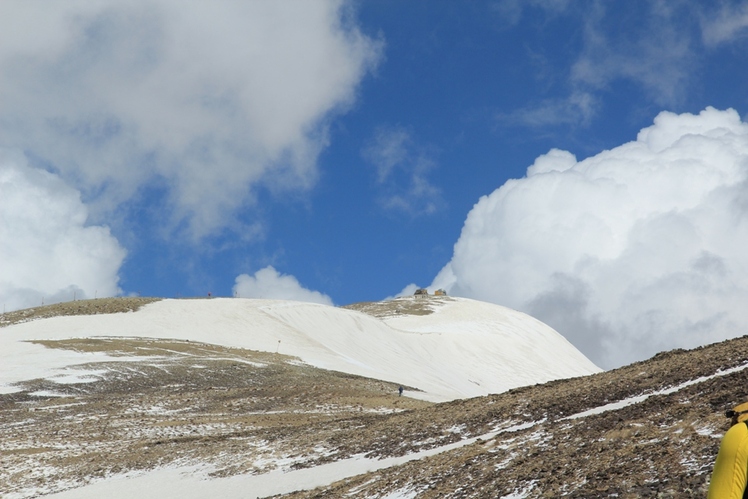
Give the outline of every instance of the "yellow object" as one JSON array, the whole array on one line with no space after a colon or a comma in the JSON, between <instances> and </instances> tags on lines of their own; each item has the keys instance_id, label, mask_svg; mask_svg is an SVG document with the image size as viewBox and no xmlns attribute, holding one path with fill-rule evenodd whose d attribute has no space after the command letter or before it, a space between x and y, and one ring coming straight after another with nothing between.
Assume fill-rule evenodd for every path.
<instances>
[{"instance_id":1,"label":"yellow object","mask_svg":"<svg viewBox=\"0 0 748 499\"><path fill-rule=\"evenodd\" d=\"M733 410L737 413L738 413L737 422L744 422L748 420L748 402L736 406Z\"/></svg>"},{"instance_id":2,"label":"yellow object","mask_svg":"<svg viewBox=\"0 0 748 499\"><path fill-rule=\"evenodd\" d=\"M748 413L739 416L740 423L733 425L723 437L711 480L707 499L742 499L748 478L748 427L743 421L748 419ZM748 404L743 404L735 408L736 412L748 409Z\"/></svg>"}]
</instances>

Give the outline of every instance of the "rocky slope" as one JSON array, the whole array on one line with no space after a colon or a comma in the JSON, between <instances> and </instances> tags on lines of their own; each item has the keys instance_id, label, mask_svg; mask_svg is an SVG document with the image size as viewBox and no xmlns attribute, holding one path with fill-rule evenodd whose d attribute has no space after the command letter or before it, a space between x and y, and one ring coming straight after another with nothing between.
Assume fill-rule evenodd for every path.
<instances>
[{"instance_id":1,"label":"rocky slope","mask_svg":"<svg viewBox=\"0 0 748 499\"><path fill-rule=\"evenodd\" d=\"M725 425L724 410L748 398L748 336L693 350L665 352L649 360L600 374L520 388L501 394L436 404L396 396L398 385L309 367L290 357L181 341L120 338L44 341L48 348L138 356L138 361L101 363L87 367L100 374L95 378L62 384L39 380L25 383L21 392L0 395L0 489L6 497L32 497L75 487L117 474L143 471L170 464L212 464L215 477L264 472L278 466L288 469L305 468L362 455L380 459L431 450L433 455L330 484L324 488L288 494L283 497L515 497L703 497Z\"/></svg>"},{"instance_id":2,"label":"rocky slope","mask_svg":"<svg viewBox=\"0 0 748 499\"><path fill-rule=\"evenodd\" d=\"M67 302L3 313L0 317L0 327L35 320L52 317L65 316L106 314L130 312L138 310L141 306L160 300L157 298L131 297L125 298L105 298Z\"/></svg>"},{"instance_id":3,"label":"rocky slope","mask_svg":"<svg viewBox=\"0 0 748 499\"><path fill-rule=\"evenodd\" d=\"M691 351L668 352L649 360L606 373L518 389L502 394L434 406L388 417L388 429L393 435L393 445L384 455L397 454L403 446L412 451L412 444L431 438L436 446L455 437L447 436L455 427L460 429L459 439L484 435L473 443L429 458L346 480L320 490L298 493L287 497L380 497L397 493L407 497L674 497L704 497L721 435L726 428L723 410L746 398L747 371L743 368L748 362L748 338L742 338ZM409 445L394 445L400 439L407 440ZM430 429L424 435L421 424ZM589 410L607 407L603 412Z\"/></svg>"}]
</instances>

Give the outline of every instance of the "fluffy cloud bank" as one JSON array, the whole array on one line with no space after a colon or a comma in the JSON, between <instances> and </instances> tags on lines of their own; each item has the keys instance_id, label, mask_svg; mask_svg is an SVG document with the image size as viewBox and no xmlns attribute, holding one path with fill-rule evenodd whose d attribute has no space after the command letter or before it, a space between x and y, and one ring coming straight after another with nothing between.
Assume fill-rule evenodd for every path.
<instances>
[{"instance_id":1,"label":"fluffy cloud bank","mask_svg":"<svg viewBox=\"0 0 748 499\"><path fill-rule=\"evenodd\" d=\"M281 274L271 265L258 271L252 276L245 274L238 276L233 291L235 296L246 298L280 299L319 303L329 305L334 305L330 297L322 293L304 288L294 276Z\"/></svg>"},{"instance_id":2,"label":"fluffy cloud bank","mask_svg":"<svg viewBox=\"0 0 748 499\"><path fill-rule=\"evenodd\" d=\"M98 215L133 199L142 187L165 193L164 205L173 225L185 222L197 238L228 225L237 209L251 200L253 191L259 184L274 190L306 188L316 179L316 156L327 143L327 123L331 115L344 110L353 101L358 83L380 58L381 43L364 36L350 19L347 5L340 0L275 2L148 0L113 2L102 0L77 0L47 3L13 1L0 3L0 144L28 151L36 163L51 167L83 193L85 200Z\"/></svg>"},{"instance_id":3,"label":"fluffy cloud bank","mask_svg":"<svg viewBox=\"0 0 748 499\"><path fill-rule=\"evenodd\" d=\"M435 279L431 286L445 288L452 294L491 301L530 313L557 329L596 363L608 368L643 359L659 351L680 347L691 347L748 333L748 175L748 126L734 110L705 109L700 115L660 113L651 126L640 131L636 140L578 162L570 152L553 150L537 159L522 179L511 180L477 203L468 216L450 262Z\"/></svg>"},{"instance_id":4,"label":"fluffy cloud bank","mask_svg":"<svg viewBox=\"0 0 748 499\"><path fill-rule=\"evenodd\" d=\"M57 176L41 170L29 167L23 155L0 148L0 263L0 301L6 311L62 301L115 295L119 293L118 272L126 253L106 227L87 225L87 210L81 201L79 192L69 187Z\"/></svg>"}]
</instances>

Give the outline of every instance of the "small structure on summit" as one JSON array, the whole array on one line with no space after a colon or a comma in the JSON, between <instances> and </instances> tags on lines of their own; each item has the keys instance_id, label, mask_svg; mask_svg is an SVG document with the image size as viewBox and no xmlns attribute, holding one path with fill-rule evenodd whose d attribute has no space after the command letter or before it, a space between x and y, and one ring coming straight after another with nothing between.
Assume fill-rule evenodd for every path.
<instances>
[{"instance_id":1,"label":"small structure on summit","mask_svg":"<svg viewBox=\"0 0 748 499\"><path fill-rule=\"evenodd\" d=\"M428 290L424 288L420 288L416 290L414 294L415 298L425 298L429 297Z\"/></svg>"},{"instance_id":2,"label":"small structure on summit","mask_svg":"<svg viewBox=\"0 0 748 499\"><path fill-rule=\"evenodd\" d=\"M439 289L435 291L434 295L437 296L446 296L447 294L447 292L443 289Z\"/></svg>"}]
</instances>

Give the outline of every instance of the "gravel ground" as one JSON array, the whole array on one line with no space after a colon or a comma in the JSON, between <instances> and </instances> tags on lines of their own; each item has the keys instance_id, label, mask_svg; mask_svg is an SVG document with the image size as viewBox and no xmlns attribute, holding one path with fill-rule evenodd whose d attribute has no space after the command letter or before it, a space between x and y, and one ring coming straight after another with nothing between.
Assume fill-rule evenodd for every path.
<instances>
[{"instance_id":1,"label":"gravel ground","mask_svg":"<svg viewBox=\"0 0 748 499\"><path fill-rule=\"evenodd\" d=\"M114 298L103 298L91 300L82 300L55 304L9 312L0 315L0 327L28 321L58 316L85 315L121 313L134 311L147 304L160 300L160 298L126 297L116 297Z\"/></svg>"}]
</instances>

